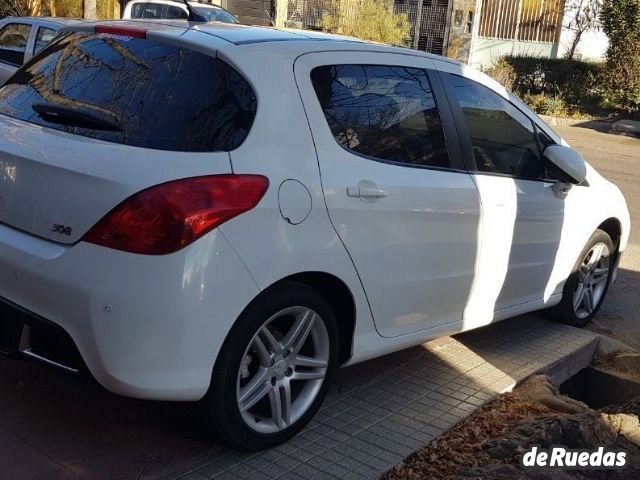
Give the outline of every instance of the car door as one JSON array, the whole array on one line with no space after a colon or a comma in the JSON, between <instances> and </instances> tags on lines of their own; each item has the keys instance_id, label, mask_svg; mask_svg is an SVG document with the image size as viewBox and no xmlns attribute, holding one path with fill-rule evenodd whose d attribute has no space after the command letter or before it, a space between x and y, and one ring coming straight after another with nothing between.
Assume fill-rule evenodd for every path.
<instances>
[{"instance_id":1,"label":"car door","mask_svg":"<svg viewBox=\"0 0 640 480\"><path fill-rule=\"evenodd\" d=\"M434 66L429 59L408 55L364 52L324 52L304 55L296 61L295 73L316 146L323 189L330 219L352 259L363 284L378 331L383 336L397 336L444 325L458 327L474 276L479 208L478 192L462 163L456 132L437 75L432 78L427 71Z\"/></svg>"},{"instance_id":2,"label":"car door","mask_svg":"<svg viewBox=\"0 0 640 480\"><path fill-rule=\"evenodd\" d=\"M29 24L18 22L5 23L0 29L0 86L22 65L24 61L31 29Z\"/></svg>"},{"instance_id":3,"label":"car door","mask_svg":"<svg viewBox=\"0 0 640 480\"><path fill-rule=\"evenodd\" d=\"M474 327L511 314L513 309L528 307L541 308L557 288L549 284L559 246L564 222L564 195L557 188L558 182L547 168L542 156L543 148L554 141L537 128L532 119L511 102L506 92L501 93L482 83L482 78L468 78L475 73L441 61L438 65L461 136L463 151L479 191L482 208L480 235L481 251L478 261L478 271L474 287L464 314L465 327Z\"/></svg>"}]
</instances>

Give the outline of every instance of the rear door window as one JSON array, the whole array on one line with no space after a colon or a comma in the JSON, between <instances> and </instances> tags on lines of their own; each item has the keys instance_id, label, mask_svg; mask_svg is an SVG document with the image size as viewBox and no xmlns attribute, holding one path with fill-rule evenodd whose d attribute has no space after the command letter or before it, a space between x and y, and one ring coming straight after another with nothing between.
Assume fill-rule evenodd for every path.
<instances>
[{"instance_id":1,"label":"rear door window","mask_svg":"<svg viewBox=\"0 0 640 480\"><path fill-rule=\"evenodd\" d=\"M0 61L17 66L23 65L29 35L31 30L31 26L26 24L18 23L9 23L0 30Z\"/></svg>"},{"instance_id":2,"label":"rear door window","mask_svg":"<svg viewBox=\"0 0 640 480\"><path fill-rule=\"evenodd\" d=\"M56 31L52 29L44 27L39 27L34 48L34 53L37 53L45 47L56 35Z\"/></svg>"},{"instance_id":3,"label":"rear door window","mask_svg":"<svg viewBox=\"0 0 640 480\"><path fill-rule=\"evenodd\" d=\"M179 7L173 6L169 5L171 6L168 6L166 11L165 16L167 19L188 19L188 15L186 11L183 9Z\"/></svg>"},{"instance_id":4,"label":"rear door window","mask_svg":"<svg viewBox=\"0 0 640 480\"><path fill-rule=\"evenodd\" d=\"M162 150L199 152L204 151L230 151L239 146L248 134L256 113L256 96L250 85L237 71L219 59L178 46L139 38L101 33L74 33L59 38L15 75L0 90L0 113L43 126L96 139L127 145Z\"/></svg>"},{"instance_id":5,"label":"rear door window","mask_svg":"<svg viewBox=\"0 0 640 480\"><path fill-rule=\"evenodd\" d=\"M311 74L312 82L329 126L335 138L342 147L368 157L410 165L446 168L450 165L442 125L434 97L425 70L400 66L370 65L335 65L315 68Z\"/></svg>"}]
</instances>

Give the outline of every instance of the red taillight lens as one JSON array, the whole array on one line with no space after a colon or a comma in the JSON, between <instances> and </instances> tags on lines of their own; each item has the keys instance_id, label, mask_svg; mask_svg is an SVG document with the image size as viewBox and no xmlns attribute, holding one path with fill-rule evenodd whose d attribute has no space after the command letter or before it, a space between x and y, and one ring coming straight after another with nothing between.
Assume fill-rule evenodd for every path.
<instances>
[{"instance_id":1,"label":"red taillight lens","mask_svg":"<svg viewBox=\"0 0 640 480\"><path fill-rule=\"evenodd\" d=\"M117 35L129 37L142 39L146 39L146 30L134 28L126 27L115 26L105 25L97 25L94 29L95 33L100 33L113 35Z\"/></svg>"},{"instance_id":2,"label":"red taillight lens","mask_svg":"<svg viewBox=\"0 0 640 480\"><path fill-rule=\"evenodd\" d=\"M102 219L83 237L84 241L123 251L151 255L159 255L172 253L188 245L216 227L234 217L255 207L267 190L269 183L267 177L256 175L237 175L229 174L190 178L171 182L152 187L136 194L124 201Z\"/></svg>"}]
</instances>

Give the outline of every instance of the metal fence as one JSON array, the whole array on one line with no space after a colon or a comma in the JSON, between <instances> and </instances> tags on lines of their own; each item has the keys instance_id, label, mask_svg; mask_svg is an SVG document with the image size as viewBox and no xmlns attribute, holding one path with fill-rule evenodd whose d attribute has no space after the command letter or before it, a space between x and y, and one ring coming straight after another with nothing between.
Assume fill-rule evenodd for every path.
<instances>
[{"instance_id":1,"label":"metal fence","mask_svg":"<svg viewBox=\"0 0 640 480\"><path fill-rule=\"evenodd\" d=\"M565 0L484 0L481 14L479 35L484 37L509 40L530 41L553 43L559 41L565 6Z\"/></svg>"},{"instance_id":2,"label":"metal fence","mask_svg":"<svg viewBox=\"0 0 640 480\"><path fill-rule=\"evenodd\" d=\"M396 0L394 7L394 12L407 14L411 25L410 37L405 46L438 54L443 53L447 22L448 6L448 0ZM287 26L297 28L318 30L322 29L322 19L325 14L346 16L353 15L357 0L289 0Z\"/></svg>"}]
</instances>

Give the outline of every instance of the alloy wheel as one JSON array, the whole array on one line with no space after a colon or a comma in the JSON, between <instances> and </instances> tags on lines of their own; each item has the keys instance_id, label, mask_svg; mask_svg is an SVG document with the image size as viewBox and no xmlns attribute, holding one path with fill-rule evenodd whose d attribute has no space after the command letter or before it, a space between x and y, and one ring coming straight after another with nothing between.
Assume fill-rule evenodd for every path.
<instances>
[{"instance_id":1,"label":"alloy wheel","mask_svg":"<svg viewBox=\"0 0 640 480\"><path fill-rule=\"evenodd\" d=\"M581 319L589 317L597 308L605 293L610 273L610 252L608 246L603 243L597 243L590 250L581 264L577 272L577 281L573 297L573 305L576 316Z\"/></svg>"},{"instance_id":2,"label":"alloy wheel","mask_svg":"<svg viewBox=\"0 0 640 480\"><path fill-rule=\"evenodd\" d=\"M251 340L243 355L237 376L236 394L237 406L245 423L252 429L262 434L273 434L286 429L304 415L318 395L327 372L330 355L330 344L327 329L321 317L312 309L305 307L291 307L282 310L270 317L258 330Z\"/></svg>"}]
</instances>

